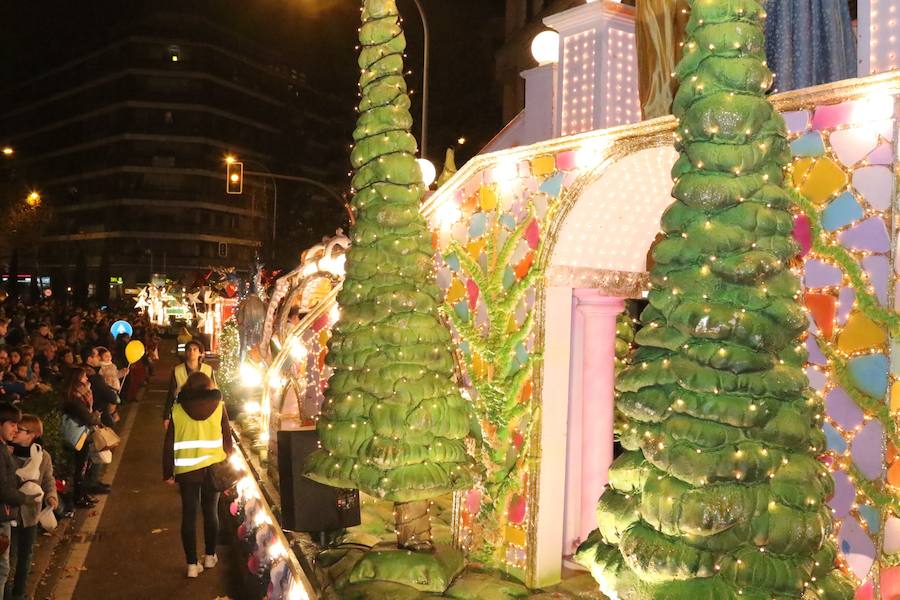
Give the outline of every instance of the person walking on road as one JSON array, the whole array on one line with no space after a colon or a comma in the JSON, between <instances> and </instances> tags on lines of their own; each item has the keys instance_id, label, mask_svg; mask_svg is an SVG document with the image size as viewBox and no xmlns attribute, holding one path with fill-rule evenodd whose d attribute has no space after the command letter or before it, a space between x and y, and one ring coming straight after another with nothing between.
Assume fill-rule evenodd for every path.
<instances>
[{"instance_id":1,"label":"person walking on road","mask_svg":"<svg viewBox=\"0 0 900 600\"><path fill-rule=\"evenodd\" d=\"M202 360L205 350L203 344L197 340L191 340L185 344L184 361L175 367L169 386L163 415L164 429L167 429L171 418L174 404L181 390L185 385L190 375L196 372L200 372L206 375L211 381L211 389L217 389L215 374L211 366L206 364Z\"/></svg>"},{"instance_id":2,"label":"person walking on road","mask_svg":"<svg viewBox=\"0 0 900 600\"><path fill-rule=\"evenodd\" d=\"M181 537L187 563L187 578L195 578L205 569L209 569L217 565L216 544L218 533L218 518L217 509L219 494L214 485L212 475L212 466L226 460L232 449L231 429L221 393L213 387L213 380L203 372L193 372L187 379L172 410L170 421L167 425L163 453L163 478L166 484L179 486L182 504ZM197 555L196 524L198 504L203 513L205 554L201 564Z\"/></svg>"}]
</instances>

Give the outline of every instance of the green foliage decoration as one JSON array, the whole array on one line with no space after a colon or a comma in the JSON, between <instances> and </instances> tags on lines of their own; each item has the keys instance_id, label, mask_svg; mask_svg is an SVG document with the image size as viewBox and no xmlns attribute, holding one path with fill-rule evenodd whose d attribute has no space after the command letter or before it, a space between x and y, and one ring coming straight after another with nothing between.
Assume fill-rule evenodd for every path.
<instances>
[{"instance_id":1,"label":"green foliage decoration","mask_svg":"<svg viewBox=\"0 0 900 600\"><path fill-rule=\"evenodd\" d=\"M441 321L438 309L442 296L435 282L431 235L418 209L425 190L415 158L416 143L411 133L410 103L403 74L403 54L406 44L394 0L366 0L362 3L359 56L361 97L352 153L355 223L351 230L352 245L347 254L346 280L337 300L343 314L334 328L327 360L333 370L318 426L322 448L307 461L307 477L337 487L358 488L374 496L401 503L419 501L474 485L474 466L464 444L470 430L469 404L459 392L449 332Z\"/></svg>"},{"instance_id":2,"label":"green foliage decoration","mask_svg":"<svg viewBox=\"0 0 900 600\"><path fill-rule=\"evenodd\" d=\"M501 237L497 213L491 213L483 248L484 261L476 261L462 244L453 239L446 250L459 259L460 273L477 284L487 315L487 326L481 330L472 319L461 317L448 302L440 308L470 350L464 357L473 390L472 404L478 423L477 449L485 470L479 485L483 492L475 527L478 531L478 541L469 552L474 561L500 566L503 561L503 537L507 520L507 505L513 493L520 492L522 487L521 470L529 456L533 425L537 417L536 408L524 391L542 354L532 350L523 361L517 358L517 347L526 342L534 327L534 310L528 310L523 320L511 332L510 323L515 322L518 308L544 272L540 265L532 263L522 277L511 283L506 280L516 249L524 242L527 228L537 219L535 204L529 200L522 219ZM539 223L540 231L546 231L555 209L550 206ZM546 236L542 236L533 256L543 256ZM521 439L521 446L516 448L516 439Z\"/></svg>"},{"instance_id":3,"label":"green foliage decoration","mask_svg":"<svg viewBox=\"0 0 900 600\"><path fill-rule=\"evenodd\" d=\"M236 319L229 319L222 327L219 339L218 352L220 361L218 371L218 378L224 384L230 385L236 382L239 378L240 356L240 347L239 330L237 324Z\"/></svg>"},{"instance_id":4,"label":"green foliage decoration","mask_svg":"<svg viewBox=\"0 0 900 600\"><path fill-rule=\"evenodd\" d=\"M816 458L825 448L821 427L822 400L810 391L803 369L806 352L798 340L808 324L799 299L799 282L787 265L798 249L792 239L791 197L784 187L783 168L791 161L784 122L764 96L773 79L764 61L763 6L758 0L693 0L684 55L676 71L681 83L672 108L679 123L675 143L681 155L673 168L675 201L661 219L665 238L655 247L650 292L631 364L623 369L617 381L617 408L625 417L619 439L626 451L610 466L609 486L598 503L598 528L579 549L577 560L590 568L603 590L623 600L675 600L770 599L850 600L854 587L836 567L831 515L825 502L834 489L831 475Z\"/></svg>"}]
</instances>

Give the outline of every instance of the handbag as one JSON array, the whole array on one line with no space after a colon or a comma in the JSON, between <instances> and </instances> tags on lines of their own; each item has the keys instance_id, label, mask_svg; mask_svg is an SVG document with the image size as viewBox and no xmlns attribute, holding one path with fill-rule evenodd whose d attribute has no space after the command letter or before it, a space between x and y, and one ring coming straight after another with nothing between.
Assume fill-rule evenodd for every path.
<instances>
[{"instance_id":1,"label":"handbag","mask_svg":"<svg viewBox=\"0 0 900 600\"><path fill-rule=\"evenodd\" d=\"M240 474L230 463L227 459L210 466L211 477L214 488L219 492L224 492L228 490L236 484L240 478Z\"/></svg>"},{"instance_id":2,"label":"handbag","mask_svg":"<svg viewBox=\"0 0 900 600\"><path fill-rule=\"evenodd\" d=\"M117 447L121 442L120 437L116 434L114 430L108 427L99 427L94 430L91 440L95 450L99 452Z\"/></svg>"},{"instance_id":3,"label":"handbag","mask_svg":"<svg viewBox=\"0 0 900 600\"><path fill-rule=\"evenodd\" d=\"M112 451L108 449L100 450L101 451L94 450L91 452L90 457L91 462L98 464L110 464L112 461Z\"/></svg>"},{"instance_id":4,"label":"handbag","mask_svg":"<svg viewBox=\"0 0 900 600\"><path fill-rule=\"evenodd\" d=\"M86 426L78 423L66 415L62 416L62 434L63 440L66 446L76 451L80 451L87 440L90 429Z\"/></svg>"},{"instance_id":5,"label":"handbag","mask_svg":"<svg viewBox=\"0 0 900 600\"><path fill-rule=\"evenodd\" d=\"M38 524L45 530L49 532L55 530L59 524L52 508L48 506L43 509L38 516Z\"/></svg>"}]
</instances>

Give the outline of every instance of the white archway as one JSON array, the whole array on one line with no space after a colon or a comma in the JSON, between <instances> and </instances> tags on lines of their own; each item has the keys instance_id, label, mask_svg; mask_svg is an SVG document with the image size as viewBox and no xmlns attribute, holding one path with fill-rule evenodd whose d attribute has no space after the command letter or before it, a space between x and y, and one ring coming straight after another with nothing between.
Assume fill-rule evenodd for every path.
<instances>
[{"instance_id":1,"label":"white archway","mask_svg":"<svg viewBox=\"0 0 900 600\"><path fill-rule=\"evenodd\" d=\"M606 472L612 457L613 368L616 317L623 309L623 298L636 295L644 281L647 254L658 233L662 213L671 203L671 168L678 155L669 145L639 150L607 166L601 165L582 176L583 184L572 186L577 196L571 200L562 221L547 271L545 299L545 338L542 399L555 407L542 413L541 444L543 465L566 465L565 469L542 469L539 494L541 509L537 525L542 544L537 559L539 573L560 568L562 557L571 555L576 547L596 525L594 514L597 500L606 482ZM558 545L544 543L557 535Z\"/></svg>"}]
</instances>

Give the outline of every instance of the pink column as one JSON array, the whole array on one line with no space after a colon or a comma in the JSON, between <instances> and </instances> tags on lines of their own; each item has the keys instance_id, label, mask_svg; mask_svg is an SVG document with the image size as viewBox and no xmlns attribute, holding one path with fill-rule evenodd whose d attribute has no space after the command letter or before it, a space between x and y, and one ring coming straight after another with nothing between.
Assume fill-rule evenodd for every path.
<instances>
[{"instance_id":1,"label":"pink column","mask_svg":"<svg viewBox=\"0 0 900 600\"><path fill-rule=\"evenodd\" d=\"M578 302L577 308L583 319L582 412L580 425L582 442L581 463L580 523L579 532L582 542L596 527L596 504L608 480L608 469L613 457L613 439L616 317L624 310L624 301L619 298L604 296L596 289L579 289L574 291ZM570 422L570 427L576 427L580 424Z\"/></svg>"}]
</instances>

